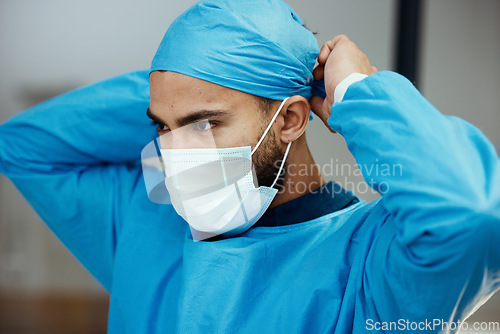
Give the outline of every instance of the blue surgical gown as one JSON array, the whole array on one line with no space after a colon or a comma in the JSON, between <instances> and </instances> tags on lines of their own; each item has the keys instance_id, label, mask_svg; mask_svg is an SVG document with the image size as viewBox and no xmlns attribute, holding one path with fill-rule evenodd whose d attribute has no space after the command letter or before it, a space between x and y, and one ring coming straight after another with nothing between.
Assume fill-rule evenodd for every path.
<instances>
[{"instance_id":1,"label":"blue surgical gown","mask_svg":"<svg viewBox=\"0 0 500 334\"><path fill-rule=\"evenodd\" d=\"M442 115L404 78L392 72L380 72L350 86L341 102L333 104L329 125L342 135L369 183L384 195L372 203L360 202L311 220L283 226L257 226L236 237L210 242L193 242L186 224L169 205L157 205L148 200L139 163L140 151L156 134L145 115L149 103L148 70L123 75L64 94L17 115L0 127L0 171L10 178L45 222L75 256L111 294L108 327L110 333L354 333L376 332L383 322L418 323L440 319L447 321L461 321L500 287L500 162L494 147L478 129L461 119Z\"/></svg>"}]
</instances>

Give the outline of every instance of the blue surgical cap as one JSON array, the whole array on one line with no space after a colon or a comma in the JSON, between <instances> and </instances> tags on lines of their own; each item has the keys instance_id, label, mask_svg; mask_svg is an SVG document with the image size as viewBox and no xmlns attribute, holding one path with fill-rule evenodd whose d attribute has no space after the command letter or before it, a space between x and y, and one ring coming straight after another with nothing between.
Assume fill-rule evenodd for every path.
<instances>
[{"instance_id":1,"label":"blue surgical cap","mask_svg":"<svg viewBox=\"0 0 500 334\"><path fill-rule=\"evenodd\" d=\"M322 90L321 83L317 86L313 79L312 71L320 49L313 34L304 27L301 18L282 0L205 0L197 3L182 14L173 22L167 31L152 61L150 71L161 70L176 72L251 94L271 99L280 100L293 95L300 95L308 99L312 96L312 85L315 92Z\"/></svg>"}]
</instances>

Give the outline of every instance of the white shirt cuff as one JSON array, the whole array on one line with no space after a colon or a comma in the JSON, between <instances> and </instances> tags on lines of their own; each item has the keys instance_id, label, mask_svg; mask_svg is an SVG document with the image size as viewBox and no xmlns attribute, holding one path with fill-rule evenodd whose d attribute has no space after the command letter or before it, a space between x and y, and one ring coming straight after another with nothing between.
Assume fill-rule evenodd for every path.
<instances>
[{"instance_id":1,"label":"white shirt cuff","mask_svg":"<svg viewBox=\"0 0 500 334\"><path fill-rule=\"evenodd\" d=\"M359 73L352 73L340 82L337 86L334 92L334 103L339 102L341 102L346 92L350 85L354 83L362 80L366 78L368 75Z\"/></svg>"}]
</instances>

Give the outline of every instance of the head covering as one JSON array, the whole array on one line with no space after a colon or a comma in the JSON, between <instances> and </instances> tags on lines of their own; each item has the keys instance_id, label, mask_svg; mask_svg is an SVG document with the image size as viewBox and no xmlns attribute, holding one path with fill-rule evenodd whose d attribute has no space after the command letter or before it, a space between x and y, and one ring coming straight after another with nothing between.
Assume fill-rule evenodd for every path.
<instances>
[{"instance_id":1,"label":"head covering","mask_svg":"<svg viewBox=\"0 0 500 334\"><path fill-rule=\"evenodd\" d=\"M150 71L163 70L176 72L251 94L271 99L282 100L289 96L300 95L310 99L313 82L312 70L319 52L318 44L313 34L303 26L302 19L282 0L205 0L197 3L182 14L172 23L165 35L152 61Z\"/></svg>"}]
</instances>

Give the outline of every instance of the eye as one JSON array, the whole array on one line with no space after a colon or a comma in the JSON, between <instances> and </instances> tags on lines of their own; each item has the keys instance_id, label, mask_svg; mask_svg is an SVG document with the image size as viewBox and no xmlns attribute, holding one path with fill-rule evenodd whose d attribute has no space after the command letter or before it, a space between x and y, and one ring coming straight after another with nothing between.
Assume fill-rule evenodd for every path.
<instances>
[{"instance_id":1,"label":"eye","mask_svg":"<svg viewBox=\"0 0 500 334\"><path fill-rule=\"evenodd\" d=\"M192 124L194 130L197 131L208 131L210 130L216 126L216 124L217 123L206 120L205 120L194 123L193 126Z\"/></svg>"},{"instance_id":2,"label":"eye","mask_svg":"<svg viewBox=\"0 0 500 334\"><path fill-rule=\"evenodd\" d=\"M162 134L170 130L167 125L154 121L151 122L152 125L157 127L157 132L161 134Z\"/></svg>"},{"instance_id":3,"label":"eye","mask_svg":"<svg viewBox=\"0 0 500 334\"><path fill-rule=\"evenodd\" d=\"M158 124L158 131L167 131L169 130L168 126L167 126L163 124Z\"/></svg>"}]
</instances>

